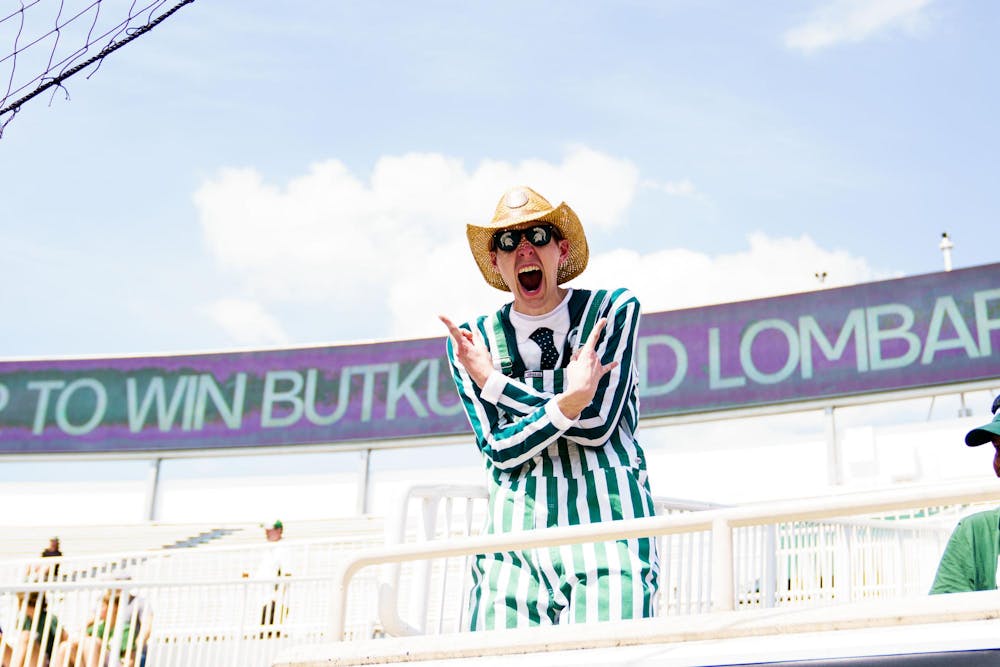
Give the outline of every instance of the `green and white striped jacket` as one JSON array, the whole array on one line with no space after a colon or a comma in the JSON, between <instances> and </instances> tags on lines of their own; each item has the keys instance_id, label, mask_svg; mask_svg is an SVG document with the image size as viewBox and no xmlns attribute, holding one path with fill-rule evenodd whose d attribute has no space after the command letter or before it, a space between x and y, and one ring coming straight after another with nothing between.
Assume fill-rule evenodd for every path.
<instances>
[{"instance_id":1,"label":"green and white striped jacket","mask_svg":"<svg viewBox=\"0 0 1000 667\"><path fill-rule=\"evenodd\" d=\"M558 409L554 397L563 390L563 368L544 371L525 368L517 349L515 332L509 318L511 303L490 315L481 316L474 323L491 351L495 366L505 377L499 396L485 396L461 365L456 362L450 338L447 347L454 378L479 447L495 483L506 486L513 477L536 476L579 477L581 473L620 467L646 471L642 451L635 439L639 410L634 354L640 317L640 303L627 289L610 290L573 290L568 305L571 328L562 357L564 366L568 362L572 349L586 341L595 322L605 316L608 322L598 342L597 352L603 363L619 362L618 366L603 376L592 402L575 421L567 420Z\"/></svg>"}]
</instances>

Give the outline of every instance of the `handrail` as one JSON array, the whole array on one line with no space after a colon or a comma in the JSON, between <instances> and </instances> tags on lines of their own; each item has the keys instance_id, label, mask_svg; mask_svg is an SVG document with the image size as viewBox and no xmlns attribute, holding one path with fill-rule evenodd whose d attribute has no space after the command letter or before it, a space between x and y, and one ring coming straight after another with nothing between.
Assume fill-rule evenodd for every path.
<instances>
[{"instance_id":1,"label":"handrail","mask_svg":"<svg viewBox=\"0 0 1000 667\"><path fill-rule=\"evenodd\" d=\"M386 532L388 546L390 538L395 540L395 544L403 544L405 537L406 523L410 501L417 498L423 499L424 538L428 540L433 537L437 506L436 502L444 498L488 499L488 493L484 485L425 484L416 484L407 488L401 499L394 526ZM400 562L390 563L378 587L378 602L379 618L385 631L392 636L414 635L421 634L426 628L415 628L400 617L397 597L400 575ZM422 588L422 595L426 600L426 590L430 583L425 577L419 584Z\"/></svg>"},{"instance_id":2,"label":"handrail","mask_svg":"<svg viewBox=\"0 0 1000 667\"><path fill-rule=\"evenodd\" d=\"M311 576L297 576L293 579L286 577L262 577L251 579L238 577L222 578L207 582L205 580L193 579L162 581L150 579L120 580L92 580L84 582L27 582L11 584L0 584L0 595L22 592L47 592L56 593L74 591L103 590L118 590L154 588L159 590L182 589L209 585L216 586L239 586L263 588L274 585L287 584L293 580L296 584L328 582L328 577L317 575Z\"/></svg>"},{"instance_id":3,"label":"handrail","mask_svg":"<svg viewBox=\"0 0 1000 667\"><path fill-rule=\"evenodd\" d=\"M799 609L767 609L703 613L684 617L635 619L583 625L568 624L454 634L445 641L435 636L411 637L401 641L374 640L300 645L278 655L272 667L317 667L321 665L423 664L425 660L438 664L464 663L463 659L478 664L521 663L533 665L554 664L651 664L659 660L667 664L732 664L734 657L754 659L755 664L788 664L810 658L844 659L847 664L882 664L875 656L893 655L901 645L906 653L936 653L1000 646L995 629L1000 612L1000 591L986 591L890 600L872 600Z\"/></svg>"},{"instance_id":4,"label":"handrail","mask_svg":"<svg viewBox=\"0 0 1000 667\"><path fill-rule=\"evenodd\" d=\"M731 532L733 528L798 520L816 520L858 513L874 513L923 505L942 505L1000 500L1000 485L993 481L914 486L822 497L785 500L662 516L453 539L446 539L427 543L394 545L390 547L363 550L341 564L335 577L331 637L336 641L343 640L348 588L354 575L364 567L410 561L613 540L638 538L698 531L711 531L716 548L712 548L712 609L716 611L733 610L734 570Z\"/></svg>"}]
</instances>

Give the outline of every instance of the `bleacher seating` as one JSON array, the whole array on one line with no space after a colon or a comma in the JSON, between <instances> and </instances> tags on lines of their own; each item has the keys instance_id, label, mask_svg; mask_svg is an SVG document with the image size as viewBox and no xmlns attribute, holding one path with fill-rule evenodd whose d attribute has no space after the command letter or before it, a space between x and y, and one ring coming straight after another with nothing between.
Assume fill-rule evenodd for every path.
<instances>
[{"instance_id":1,"label":"bleacher seating","mask_svg":"<svg viewBox=\"0 0 1000 667\"><path fill-rule=\"evenodd\" d=\"M6 527L16 539L2 541L0 549L0 627L17 627L24 621L18 595L41 587L55 617L71 635L81 633L104 590L130 590L149 602L155 613L149 655L160 665L212 665L245 651L249 655L238 664L265 666L280 648L309 640L320 640L327 629L334 571L354 552L384 544L384 522L380 517L365 516L308 521L286 521L282 549L286 552L285 575L279 582L262 579L255 573L266 551L275 545L267 542L259 523L209 524L148 524L24 527ZM375 570L361 577L354 591L357 612L350 624L356 636L371 636L376 616ZM282 624L280 633L265 640L260 629L262 601L280 589L291 614ZM41 549L58 534L64 556L57 559L40 559ZM206 532L214 533L214 539L196 539ZM58 575L52 576L54 564L59 564ZM187 547L167 547L186 541Z\"/></svg>"},{"instance_id":2,"label":"bleacher seating","mask_svg":"<svg viewBox=\"0 0 1000 667\"><path fill-rule=\"evenodd\" d=\"M250 545L263 542L263 532L259 523L243 522L179 523L147 522L142 523L29 526L0 526L4 539L0 541L0 561L12 559L37 557L46 548L51 537L59 536L62 552L66 557L119 552L153 551L189 541L189 547ZM382 530L382 518L364 516L358 517L295 521L286 522L285 539L318 539L356 534L368 534ZM214 533L215 539L199 540L197 536Z\"/></svg>"}]
</instances>

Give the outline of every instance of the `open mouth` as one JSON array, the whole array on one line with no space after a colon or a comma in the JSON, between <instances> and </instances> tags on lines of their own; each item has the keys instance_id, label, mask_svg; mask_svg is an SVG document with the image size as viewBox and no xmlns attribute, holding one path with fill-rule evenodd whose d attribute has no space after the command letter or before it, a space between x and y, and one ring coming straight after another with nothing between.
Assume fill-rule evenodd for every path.
<instances>
[{"instance_id":1,"label":"open mouth","mask_svg":"<svg viewBox=\"0 0 1000 667\"><path fill-rule=\"evenodd\" d=\"M518 273L518 281L525 293L533 293L539 289L542 281L542 272L536 268L527 268Z\"/></svg>"}]
</instances>

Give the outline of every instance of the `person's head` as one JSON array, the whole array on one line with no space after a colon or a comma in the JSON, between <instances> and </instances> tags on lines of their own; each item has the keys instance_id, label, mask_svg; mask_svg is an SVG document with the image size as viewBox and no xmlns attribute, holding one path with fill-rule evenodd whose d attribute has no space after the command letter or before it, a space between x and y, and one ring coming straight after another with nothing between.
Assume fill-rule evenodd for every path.
<instances>
[{"instance_id":1,"label":"person's head","mask_svg":"<svg viewBox=\"0 0 1000 667\"><path fill-rule=\"evenodd\" d=\"M989 423L973 429L967 433L965 440L966 444L971 447L977 446L988 443L992 443L994 447L993 467L996 476L1000 478L1000 396L996 396L991 409L994 415L993 420Z\"/></svg>"},{"instance_id":2,"label":"person's head","mask_svg":"<svg viewBox=\"0 0 1000 667\"><path fill-rule=\"evenodd\" d=\"M50 538L49 543L49 549L54 551L59 550L60 545L60 541L58 537L55 536Z\"/></svg>"},{"instance_id":3,"label":"person's head","mask_svg":"<svg viewBox=\"0 0 1000 667\"><path fill-rule=\"evenodd\" d=\"M283 530L283 523L279 520L275 520L275 521L264 524L266 539L270 542L277 541L282 538Z\"/></svg>"},{"instance_id":4,"label":"person's head","mask_svg":"<svg viewBox=\"0 0 1000 667\"><path fill-rule=\"evenodd\" d=\"M473 256L486 282L497 289L512 292L516 310L528 314L542 314L557 306L564 293L559 286L579 275L585 269L589 256L587 241L580 221L571 208L563 202L555 207L531 188L520 186L507 191L498 202L493 218L488 224L467 224L467 236Z\"/></svg>"},{"instance_id":5,"label":"person's head","mask_svg":"<svg viewBox=\"0 0 1000 667\"><path fill-rule=\"evenodd\" d=\"M27 615L32 615L37 612L44 612L46 609L46 600L45 595L36 591L29 592L17 592L16 597Z\"/></svg>"},{"instance_id":6,"label":"person's head","mask_svg":"<svg viewBox=\"0 0 1000 667\"><path fill-rule=\"evenodd\" d=\"M102 596L98 605L98 618L103 619L107 618L113 594L111 591L106 591Z\"/></svg>"}]
</instances>

